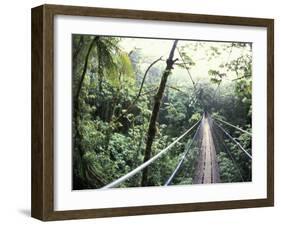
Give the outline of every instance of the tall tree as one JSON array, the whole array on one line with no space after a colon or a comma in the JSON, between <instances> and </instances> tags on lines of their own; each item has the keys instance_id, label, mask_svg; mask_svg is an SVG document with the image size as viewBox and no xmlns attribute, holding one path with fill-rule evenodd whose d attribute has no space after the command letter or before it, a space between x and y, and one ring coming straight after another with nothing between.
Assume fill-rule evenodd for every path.
<instances>
[{"instance_id":1,"label":"tall tree","mask_svg":"<svg viewBox=\"0 0 281 226\"><path fill-rule=\"evenodd\" d=\"M110 102L103 101L105 96L102 89L104 80L107 79L107 84L113 87L118 85L117 82L121 83L120 76L128 76L127 80L133 77L134 73L128 54L118 47L119 39L117 38L96 36L88 37L82 35L79 40L73 40L73 77L75 82L73 82L73 116L74 150L75 158L74 165L79 169L79 173L73 173L74 180L75 179L79 178L79 184L92 187L92 180L96 184L103 185L103 178L91 168L91 165L87 159L85 146L83 144L85 132L83 132L82 124L85 119L85 112L82 111L87 105L86 101L89 93L89 84L85 83L87 77L94 73L97 79L97 94L95 101L99 104L96 113L100 118L106 121L111 119L113 112L109 103L115 105L114 100ZM85 88L85 93L82 92Z\"/></svg>"},{"instance_id":2,"label":"tall tree","mask_svg":"<svg viewBox=\"0 0 281 226\"><path fill-rule=\"evenodd\" d=\"M145 149L143 162L144 162L148 161L151 157L152 147L153 141L155 137L156 131L156 123L158 116L160 107L165 89L168 77L170 74L174 64L177 60L176 58L174 61L174 54L178 41L179 40L175 40L172 47L168 58L166 62L166 67L162 75L159 87L156 94L154 98L154 104L152 112L150 119L148 131L147 136L146 147ZM147 186L148 184L148 168L143 169L142 180L142 186Z\"/></svg>"},{"instance_id":3,"label":"tall tree","mask_svg":"<svg viewBox=\"0 0 281 226\"><path fill-rule=\"evenodd\" d=\"M79 128L79 100L80 94L86 74L88 67L89 57L95 42L98 38L98 36L91 40L87 51L84 62L83 70L79 80L74 98L74 102L73 100L74 106L73 115L74 121L75 137L77 137L81 140L82 136L79 131L78 126ZM82 147L81 149L80 144L75 145L78 147L80 156L82 159L83 154ZM74 54L77 52L75 51L73 54ZM77 57L77 56L78 55L74 56ZM78 143L80 143L79 141Z\"/></svg>"},{"instance_id":4,"label":"tall tree","mask_svg":"<svg viewBox=\"0 0 281 226\"><path fill-rule=\"evenodd\" d=\"M91 40L87 49L87 50L84 61L81 75L80 75L78 80L76 89L73 89L74 96L73 101L74 109L73 107L74 137L74 156L77 156L74 159L73 163L75 167L73 172L73 179L76 183L73 183L74 188L78 187L85 186L85 182L86 174L85 166L82 164L84 152L81 142L83 138L83 135L79 129L79 124L80 108L79 99L83 84L88 68L89 60L91 52L95 43L99 38L97 35L95 38ZM74 50L73 55L73 60L75 60L75 64L73 64L73 72L79 74L76 72L77 62L77 57L82 48L80 42L84 42L83 36L81 36L79 43L77 47L72 50ZM80 169L76 171L75 170L75 169Z\"/></svg>"}]
</instances>

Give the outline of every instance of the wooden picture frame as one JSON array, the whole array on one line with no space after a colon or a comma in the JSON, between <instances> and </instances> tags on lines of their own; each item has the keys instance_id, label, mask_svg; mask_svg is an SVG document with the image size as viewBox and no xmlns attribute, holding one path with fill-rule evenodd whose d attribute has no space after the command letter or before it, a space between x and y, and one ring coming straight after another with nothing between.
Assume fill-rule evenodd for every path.
<instances>
[{"instance_id":1,"label":"wooden picture frame","mask_svg":"<svg viewBox=\"0 0 281 226\"><path fill-rule=\"evenodd\" d=\"M274 206L274 23L273 19L252 18L175 13L131 10L53 5L43 5L32 9L32 123L32 191L31 213L32 217L45 221L56 220L91 218L121 216L170 213L192 211L214 210L257 207ZM224 25L232 25L262 27L267 28L267 198L261 199L256 199L225 201L190 203L183 203L163 205L144 206L91 209L82 209L63 211L54 211L54 142L53 138L54 128L54 34L54 15L62 15L115 18L178 22L198 23Z\"/></svg>"}]
</instances>

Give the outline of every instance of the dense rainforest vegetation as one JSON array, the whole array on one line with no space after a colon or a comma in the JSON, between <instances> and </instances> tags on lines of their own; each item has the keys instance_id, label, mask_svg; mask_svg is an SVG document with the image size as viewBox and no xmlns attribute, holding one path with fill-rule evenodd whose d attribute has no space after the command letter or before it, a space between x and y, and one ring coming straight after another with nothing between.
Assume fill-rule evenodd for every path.
<instances>
[{"instance_id":1,"label":"dense rainforest vegetation","mask_svg":"<svg viewBox=\"0 0 281 226\"><path fill-rule=\"evenodd\" d=\"M72 35L72 83L73 115L72 119L73 153L73 189L85 189L100 188L122 176L134 169L166 147L200 119L205 111L214 118L222 119L251 133L252 97L252 48L251 43L216 42L128 38L84 35ZM154 186L159 186L164 184L176 167L184 151L188 149L183 165L171 184L192 184L193 177L200 146L200 138L198 130L194 129L191 134L181 140L168 152L148 167L122 183L119 187ZM214 125L213 136L215 143L220 174L221 182L232 182L251 181L251 162L243 152ZM231 127L223 127L251 154L251 135L244 133Z\"/></svg>"}]
</instances>

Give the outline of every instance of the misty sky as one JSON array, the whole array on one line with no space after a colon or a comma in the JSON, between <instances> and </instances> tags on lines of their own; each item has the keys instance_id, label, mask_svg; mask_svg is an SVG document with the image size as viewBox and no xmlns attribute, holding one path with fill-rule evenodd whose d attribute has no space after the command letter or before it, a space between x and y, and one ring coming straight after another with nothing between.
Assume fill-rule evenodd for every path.
<instances>
[{"instance_id":1,"label":"misty sky","mask_svg":"<svg viewBox=\"0 0 281 226\"><path fill-rule=\"evenodd\" d=\"M190 70L191 75L195 81L205 82L209 82L209 77L208 73L209 69L213 69L218 70L220 64L227 63L245 53L251 51L249 45L244 48L240 49L234 48L230 51L231 48L224 49L232 43L221 42L191 41L184 41L180 40L178 43L178 47L187 46L186 51L187 55L193 59L196 64ZM163 56L163 59L167 59L174 40L153 39L135 38L122 38L121 46L126 52L130 52L132 49L136 48L140 49L141 52L144 59L143 66L143 71L147 68L150 63L161 56ZM179 83L191 83L187 75L187 70L177 67L175 67L171 78ZM211 56L211 47L217 47L222 54L218 56ZM223 80L226 83L237 77L234 73L227 72L227 78ZM157 66L164 68L165 66L165 61L157 63ZM175 54L175 58L181 58L176 50ZM194 49L194 45L200 44L196 51ZM220 71L226 73L225 69L220 69Z\"/></svg>"}]
</instances>

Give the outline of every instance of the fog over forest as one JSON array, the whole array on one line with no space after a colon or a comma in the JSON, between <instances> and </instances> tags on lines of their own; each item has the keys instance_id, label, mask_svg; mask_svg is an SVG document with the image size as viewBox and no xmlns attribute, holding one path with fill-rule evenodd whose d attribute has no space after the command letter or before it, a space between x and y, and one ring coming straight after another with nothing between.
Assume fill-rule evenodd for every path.
<instances>
[{"instance_id":1,"label":"fog over forest","mask_svg":"<svg viewBox=\"0 0 281 226\"><path fill-rule=\"evenodd\" d=\"M111 37L82 35L72 35L73 85L72 89L73 101L73 112L72 116L73 136L73 189L92 189L101 188L122 177L148 161L172 143L194 125L194 128L168 151L151 164L117 185L118 187L163 186L168 180L170 185L189 185L197 183L223 183L252 181L251 146L252 92L252 43L218 42ZM199 169L208 151L212 159L210 166L216 175L216 179L205 180L198 179L205 169ZM170 181L171 176L179 164L180 167ZM230 138L219 127L224 126ZM207 150L202 151L202 146L212 146ZM235 141L239 142L244 149L239 148ZM223 122L229 122L232 127Z\"/></svg>"}]
</instances>

